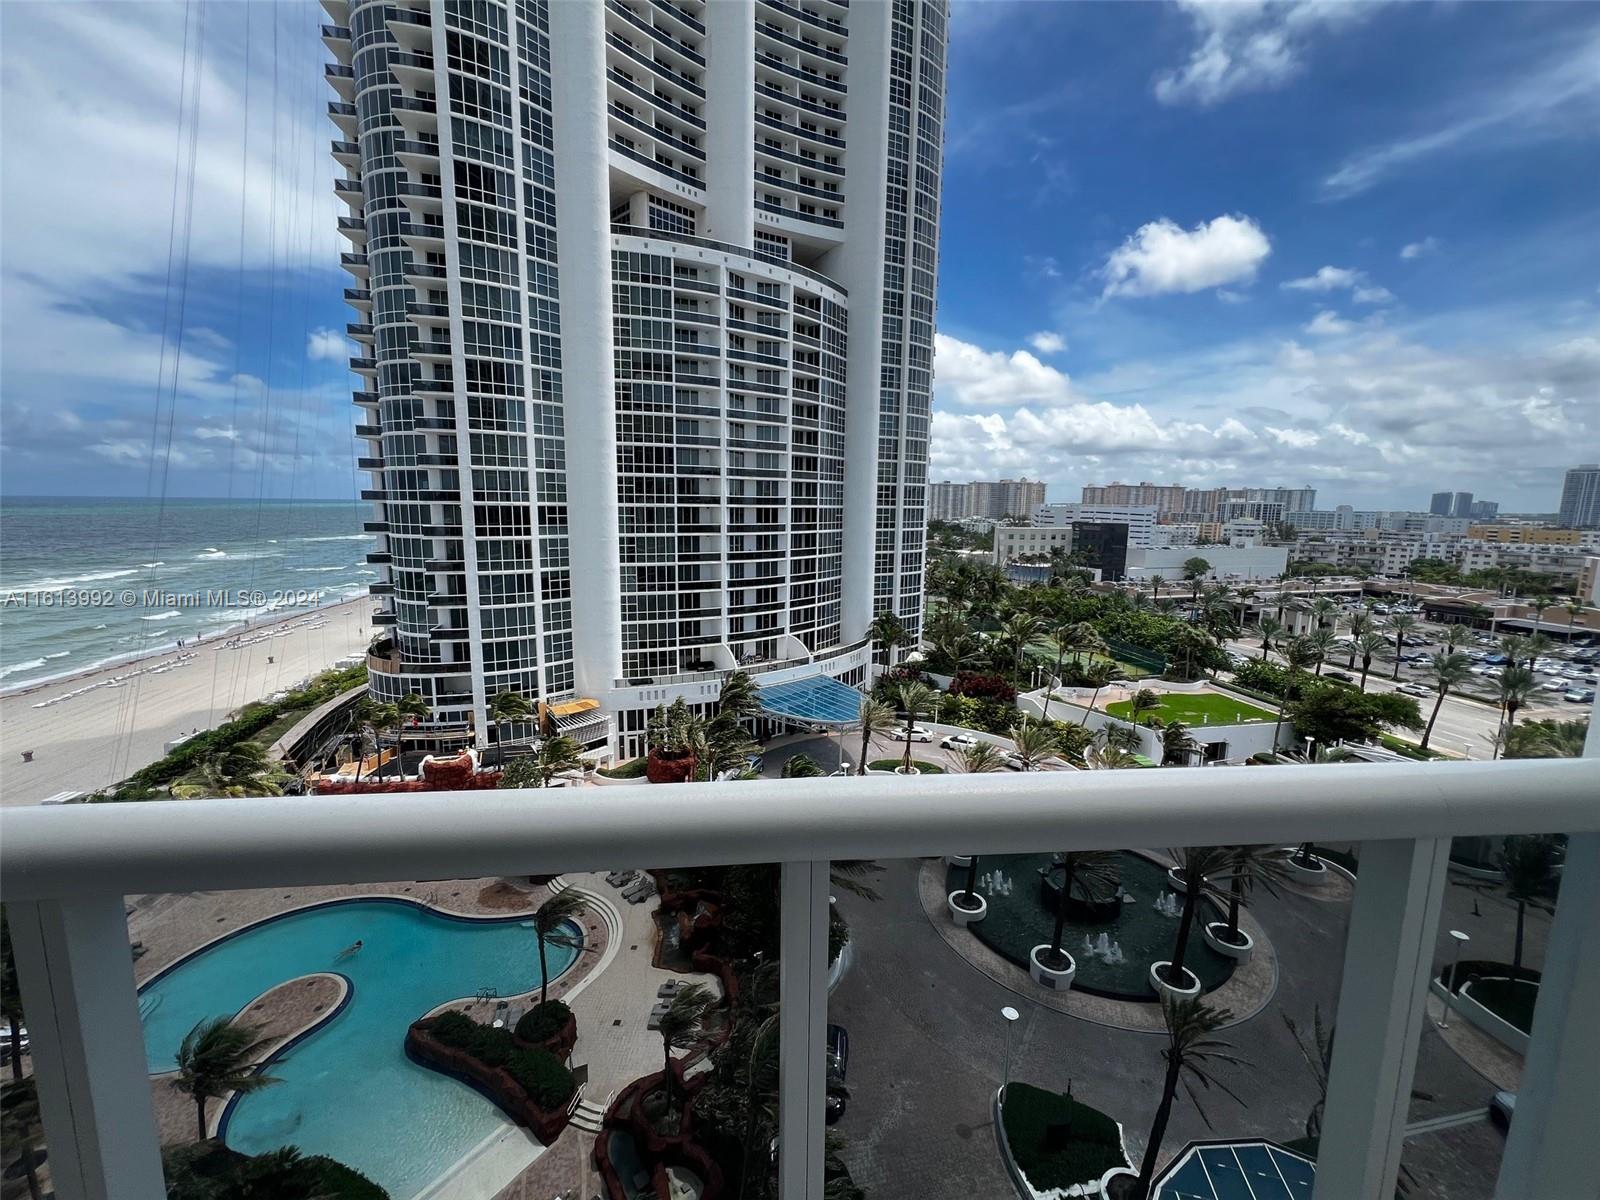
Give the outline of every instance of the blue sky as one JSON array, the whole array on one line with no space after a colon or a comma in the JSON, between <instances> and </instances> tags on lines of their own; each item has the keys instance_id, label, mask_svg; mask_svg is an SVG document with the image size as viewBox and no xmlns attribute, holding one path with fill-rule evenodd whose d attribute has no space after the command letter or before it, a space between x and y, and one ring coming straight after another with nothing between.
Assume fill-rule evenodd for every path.
<instances>
[{"instance_id":1,"label":"blue sky","mask_svg":"<svg viewBox=\"0 0 1600 1200\"><path fill-rule=\"evenodd\" d=\"M1220 3L980 3L957 3L952 35L932 477L1043 476L1062 500L1088 481L1317 485L1323 504L1415 508L1435 489L1469 489L1510 509L1551 510L1564 466L1600 458L1600 58L1600 7L1576 4ZM356 482L342 327L333 174L312 5L211 5L188 27L190 74L184 74L185 10L180 6L20 3L0 6L4 54L4 361L0 365L0 484L9 492L141 494L164 483L173 495L347 495ZM181 355L166 286L174 155L186 160L194 133L195 196L180 195L176 244L190 248ZM200 58L198 127L186 115Z\"/></svg>"}]
</instances>

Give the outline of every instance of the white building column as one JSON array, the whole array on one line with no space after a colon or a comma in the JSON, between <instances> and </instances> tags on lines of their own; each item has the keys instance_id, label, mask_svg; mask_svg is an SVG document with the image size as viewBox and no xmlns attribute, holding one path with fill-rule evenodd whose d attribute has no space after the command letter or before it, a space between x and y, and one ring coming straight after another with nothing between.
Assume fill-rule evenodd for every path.
<instances>
[{"instance_id":1,"label":"white building column","mask_svg":"<svg viewBox=\"0 0 1600 1200\"><path fill-rule=\"evenodd\" d=\"M7 903L7 918L15 950L52 1180L58 1200L159 1200L165 1192L123 900L113 894L62 901Z\"/></svg>"},{"instance_id":2,"label":"white building column","mask_svg":"<svg viewBox=\"0 0 1600 1200\"><path fill-rule=\"evenodd\" d=\"M561 2L549 5L554 145L557 176L556 203L562 337L563 409L568 459L567 484L575 682L578 693L602 699L622 672L615 384L605 70L605 7L596 3Z\"/></svg>"},{"instance_id":3,"label":"white building column","mask_svg":"<svg viewBox=\"0 0 1600 1200\"><path fill-rule=\"evenodd\" d=\"M755 111L754 94L755 16L754 0L715 0L704 9L707 104L702 107L709 124L704 138L706 155L706 204L703 236L742 247L751 247L754 240Z\"/></svg>"},{"instance_id":4,"label":"white building column","mask_svg":"<svg viewBox=\"0 0 1600 1200\"><path fill-rule=\"evenodd\" d=\"M825 1120L825 1060L828 968L829 860L782 863L780 937L779 1179L781 1200L822 1200Z\"/></svg>"},{"instance_id":5,"label":"white building column","mask_svg":"<svg viewBox=\"0 0 1600 1200\"><path fill-rule=\"evenodd\" d=\"M1394 1193L1432 963L1435 932L1442 902L1450 838L1371 841L1363 844L1345 952L1344 969L1335 1021L1337 1027L1319 1147L1315 1200L1390 1197Z\"/></svg>"}]
</instances>

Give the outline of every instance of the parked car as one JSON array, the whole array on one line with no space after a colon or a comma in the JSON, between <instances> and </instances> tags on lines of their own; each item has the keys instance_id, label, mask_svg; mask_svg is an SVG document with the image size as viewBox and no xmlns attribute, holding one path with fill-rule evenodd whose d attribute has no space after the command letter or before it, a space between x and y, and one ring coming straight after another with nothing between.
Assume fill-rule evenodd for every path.
<instances>
[{"instance_id":1,"label":"parked car","mask_svg":"<svg viewBox=\"0 0 1600 1200\"><path fill-rule=\"evenodd\" d=\"M754 753L746 756L746 765L749 770L759 773L764 771L765 764L763 755L758 753Z\"/></svg>"},{"instance_id":2,"label":"parked car","mask_svg":"<svg viewBox=\"0 0 1600 1200\"><path fill-rule=\"evenodd\" d=\"M1408 683L1400 686L1394 690L1409 696L1426 698L1432 695L1431 689L1418 683Z\"/></svg>"},{"instance_id":3,"label":"parked car","mask_svg":"<svg viewBox=\"0 0 1600 1200\"><path fill-rule=\"evenodd\" d=\"M978 745L980 740L969 734L961 733L955 733L946 736L940 740L939 745L945 749L959 750Z\"/></svg>"},{"instance_id":4,"label":"parked car","mask_svg":"<svg viewBox=\"0 0 1600 1200\"><path fill-rule=\"evenodd\" d=\"M1569 683L1563 680L1556 679L1550 680L1538 685L1538 690L1550 692L1564 692L1569 689Z\"/></svg>"},{"instance_id":5,"label":"parked car","mask_svg":"<svg viewBox=\"0 0 1600 1200\"><path fill-rule=\"evenodd\" d=\"M892 740L909 740L913 742L927 743L933 740L933 733L925 728L918 726L912 726L909 731L902 726L895 729L891 735Z\"/></svg>"},{"instance_id":6,"label":"parked car","mask_svg":"<svg viewBox=\"0 0 1600 1200\"><path fill-rule=\"evenodd\" d=\"M1579 703L1592 703L1596 697L1596 691L1592 688L1575 688L1566 691L1563 696L1564 701Z\"/></svg>"},{"instance_id":7,"label":"parked car","mask_svg":"<svg viewBox=\"0 0 1600 1200\"><path fill-rule=\"evenodd\" d=\"M836 1024L827 1024L826 1032L825 1123L834 1124L844 1113L849 1097L845 1083L849 1053L849 1040L845 1028Z\"/></svg>"},{"instance_id":8,"label":"parked car","mask_svg":"<svg viewBox=\"0 0 1600 1200\"><path fill-rule=\"evenodd\" d=\"M1491 1099L1488 1108L1491 1122L1503 1131L1507 1131L1513 1118L1516 1099L1516 1092L1502 1090L1496 1092Z\"/></svg>"}]
</instances>

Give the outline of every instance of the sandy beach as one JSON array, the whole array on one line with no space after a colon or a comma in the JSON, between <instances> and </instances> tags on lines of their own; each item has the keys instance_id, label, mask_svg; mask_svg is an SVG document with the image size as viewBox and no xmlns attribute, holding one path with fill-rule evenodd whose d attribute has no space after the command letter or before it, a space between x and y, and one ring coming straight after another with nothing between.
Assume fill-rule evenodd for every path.
<instances>
[{"instance_id":1,"label":"sandy beach","mask_svg":"<svg viewBox=\"0 0 1600 1200\"><path fill-rule=\"evenodd\" d=\"M342 657L362 652L371 637L371 600L363 597L236 629L214 638L0 695L0 806L31 804L65 790L95 790L116 782L163 755L165 743L182 734L219 725L238 707L300 683ZM22 762L22 751L33 751L33 762Z\"/></svg>"}]
</instances>

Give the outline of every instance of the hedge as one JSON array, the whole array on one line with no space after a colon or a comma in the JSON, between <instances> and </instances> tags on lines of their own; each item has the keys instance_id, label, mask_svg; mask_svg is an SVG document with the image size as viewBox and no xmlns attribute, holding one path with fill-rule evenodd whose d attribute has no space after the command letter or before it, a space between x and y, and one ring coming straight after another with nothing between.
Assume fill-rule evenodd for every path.
<instances>
[{"instance_id":1,"label":"hedge","mask_svg":"<svg viewBox=\"0 0 1600 1200\"><path fill-rule=\"evenodd\" d=\"M902 759L881 759L868 763L868 770L887 771L898 769L902 764ZM945 773L944 768L935 764L913 759L912 765L919 774L938 774Z\"/></svg>"},{"instance_id":2,"label":"hedge","mask_svg":"<svg viewBox=\"0 0 1600 1200\"><path fill-rule=\"evenodd\" d=\"M1017 1081L1007 1084L1001 1116L1013 1158L1036 1193L1096 1181L1109 1169L1128 1166L1117 1123L1105 1114L1066 1096Z\"/></svg>"},{"instance_id":3,"label":"hedge","mask_svg":"<svg viewBox=\"0 0 1600 1200\"><path fill-rule=\"evenodd\" d=\"M560 1000L552 1000L533 1007L518 1020L515 1030L516 1036L524 1041L535 1043L541 1043L563 1031L572 1016L570 1008Z\"/></svg>"},{"instance_id":4,"label":"hedge","mask_svg":"<svg viewBox=\"0 0 1600 1200\"><path fill-rule=\"evenodd\" d=\"M563 1109L577 1089L571 1072L549 1051L541 1049L513 1050L506 1068L508 1073L522 1087L537 1106L551 1112Z\"/></svg>"},{"instance_id":5,"label":"hedge","mask_svg":"<svg viewBox=\"0 0 1600 1200\"><path fill-rule=\"evenodd\" d=\"M644 777L647 771L648 761L647 757L640 757L614 767L604 767L599 769L599 774L605 777L615 779L630 779Z\"/></svg>"},{"instance_id":6,"label":"hedge","mask_svg":"<svg viewBox=\"0 0 1600 1200\"><path fill-rule=\"evenodd\" d=\"M574 1093L576 1085L571 1072L551 1053L542 1049L521 1049L516 1046L511 1031L478 1023L460 1012L448 1011L434 1019L429 1031L435 1040L446 1046L460 1050L490 1067L503 1067L539 1107L549 1111L561 1110ZM530 1010L529 1017L542 1008L567 1008L559 1001Z\"/></svg>"}]
</instances>

